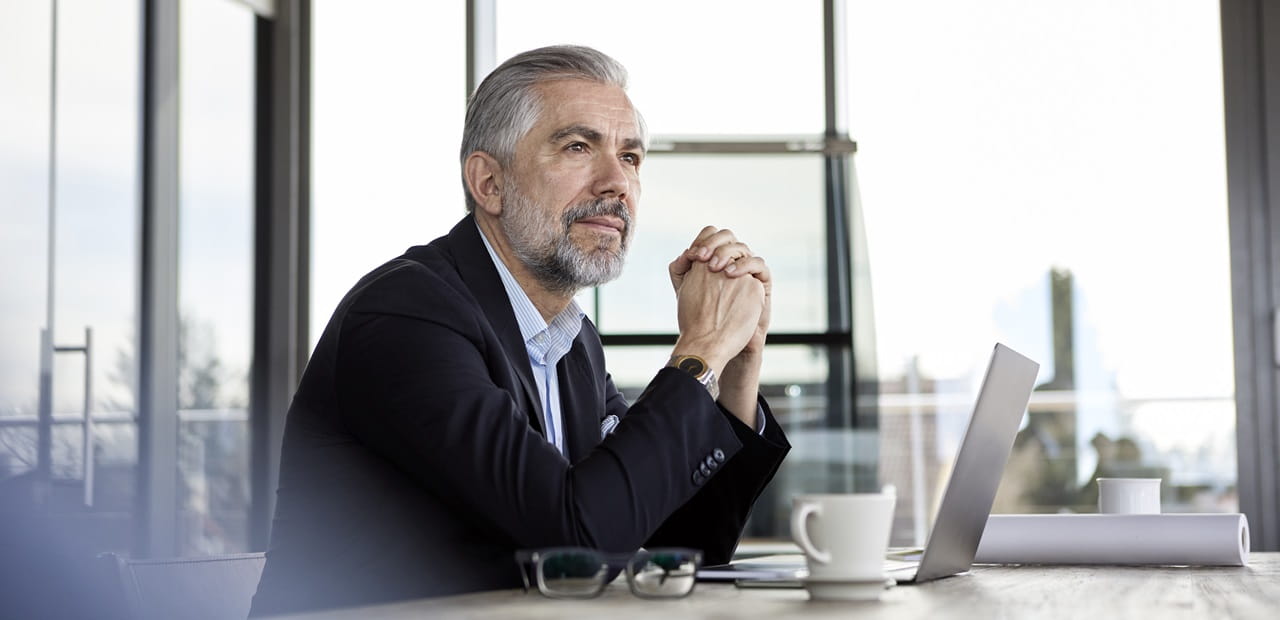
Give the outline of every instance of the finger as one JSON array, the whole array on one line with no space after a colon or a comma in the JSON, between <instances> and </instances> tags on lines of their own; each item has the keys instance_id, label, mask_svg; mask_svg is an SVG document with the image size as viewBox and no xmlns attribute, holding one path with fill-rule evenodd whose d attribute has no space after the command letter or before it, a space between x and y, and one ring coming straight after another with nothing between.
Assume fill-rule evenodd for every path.
<instances>
[{"instance_id":1,"label":"finger","mask_svg":"<svg viewBox=\"0 0 1280 620\"><path fill-rule=\"evenodd\" d=\"M685 253L688 257L694 260L701 260L702 244L703 241L718 231L716 227L708 225L703 227L696 236Z\"/></svg>"},{"instance_id":2,"label":"finger","mask_svg":"<svg viewBox=\"0 0 1280 620\"><path fill-rule=\"evenodd\" d=\"M703 229L690 248L690 256L696 260L709 260L712 256L714 250L720 246L738 241L730 229L718 229L708 226Z\"/></svg>"},{"instance_id":3,"label":"finger","mask_svg":"<svg viewBox=\"0 0 1280 620\"><path fill-rule=\"evenodd\" d=\"M712 271L718 271L736 260L752 256L750 249L746 244L736 241L717 246L707 264Z\"/></svg>"},{"instance_id":4,"label":"finger","mask_svg":"<svg viewBox=\"0 0 1280 620\"><path fill-rule=\"evenodd\" d=\"M767 283L770 279L771 275L767 264L763 258L754 256L747 256L728 263L723 270L725 274L731 277L739 277L747 275L754 276L763 283Z\"/></svg>"}]
</instances>

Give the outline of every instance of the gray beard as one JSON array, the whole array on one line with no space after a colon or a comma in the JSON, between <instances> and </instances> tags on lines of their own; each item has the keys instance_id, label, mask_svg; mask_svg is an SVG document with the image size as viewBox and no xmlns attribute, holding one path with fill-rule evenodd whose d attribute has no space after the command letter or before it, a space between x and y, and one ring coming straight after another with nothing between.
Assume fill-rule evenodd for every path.
<instances>
[{"instance_id":1,"label":"gray beard","mask_svg":"<svg viewBox=\"0 0 1280 620\"><path fill-rule=\"evenodd\" d=\"M544 288L553 293L571 295L584 288L598 286L620 277L633 231L632 218L624 203L618 200L597 199L577 204L565 212L559 222L545 218L538 206L511 186L504 192L503 216L498 220L516 256ZM616 216L624 222L621 241L617 250L610 249L610 239L602 238L598 246L585 251L578 247L570 237L570 226L577 220L602 215Z\"/></svg>"}]
</instances>

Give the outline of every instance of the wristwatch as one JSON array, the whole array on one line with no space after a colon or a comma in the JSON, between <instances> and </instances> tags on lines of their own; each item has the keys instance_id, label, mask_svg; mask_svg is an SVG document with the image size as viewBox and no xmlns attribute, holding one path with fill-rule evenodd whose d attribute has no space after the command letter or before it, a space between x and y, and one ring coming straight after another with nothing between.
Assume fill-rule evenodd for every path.
<instances>
[{"instance_id":1,"label":"wristwatch","mask_svg":"<svg viewBox=\"0 0 1280 620\"><path fill-rule=\"evenodd\" d=\"M717 376L703 358L695 355L672 355L667 366L674 367L691 375L707 389L713 400L718 399L720 390Z\"/></svg>"}]
</instances>

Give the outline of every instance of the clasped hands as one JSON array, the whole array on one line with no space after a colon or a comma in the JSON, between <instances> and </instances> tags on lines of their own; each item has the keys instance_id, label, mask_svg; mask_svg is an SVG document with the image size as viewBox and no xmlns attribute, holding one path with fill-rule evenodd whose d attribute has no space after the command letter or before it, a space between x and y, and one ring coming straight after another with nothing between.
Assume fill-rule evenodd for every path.
<instances>
[{"instance_id":1,"label":"clasped hands","mask_svg":"<svg viewBox=\"0 0 1280 620\"><path fill-rule=\"evenodd\" d=\"M741 408L750 408L750 416L754 413L754 398L758 387L759 367L770 317L771 275L765 260L755 255L728 230L707 226L697 236L691 246L669 264L669 274L677 296L677 316L680 335L673 353L699 355L721 378L722 395L728 387L740 393ZM723 404L746 422L747 411L740 412L722 396Z\"/></svg>"}]
</instances>

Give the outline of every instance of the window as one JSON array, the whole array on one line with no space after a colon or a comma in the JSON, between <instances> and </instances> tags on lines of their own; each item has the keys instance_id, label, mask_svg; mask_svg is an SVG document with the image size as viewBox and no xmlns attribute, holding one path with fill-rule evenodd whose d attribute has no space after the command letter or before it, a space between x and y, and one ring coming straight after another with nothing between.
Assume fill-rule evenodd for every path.
<instances>
[{"instance_id":1,"label":"window","mask_svg":"<svg viewBox=\"0 0 1280 620\"><path fill-rule=\"evenodd\" d=\"M4 92L6 113L0 116L0 182L4 223L0 236L0 279L5 282L4 304L0 314L0 391L0 492L5 512L37 511L52 536L66 536L97 550L129 550L137 460L137 364L138 220L140 7L133 1L53 3L36 1L0 5L0 92Z\"/></svg>"},{"instance_id":2,"label":"window","mask_svg":"<svg viewBox=\"0 0 1280 620\"><path fill-rule=\"evenodd\" d=\"M500 62L520 52L547 45L562 44L589 45L613 57L627 67L630 80L629 94L655 136L820 135L823 131L822 55L823 51L822 4L815 0L793 1L784 6L769 2L701 1L658 0L639 4L602 3L589 0L556 0L533 3L508 0L496 1L497 58Z\"/></svg>"},{"instance_id":3,"label":"window","mask_svg":"<svg viewBox=\"0 0 1280 620\"><path fill-rule=\"evenodd\" d=\"M178 457L177 520L178 552L185 556L245 551L248 547L249 471L248 378L252 350L254 179L254 15L247 7L225 0L184 0L180 6L180 201L179 212Z\"/></svg>"},{"instance_id":4,"label":"window","mask_svg":"<svg viewBox=\"0 0 1280 620\"><path fill-rule=\"evenodd\" d=\"M761 387L795 448L757 504L746 533L750 536L787 537L790 496L803 491L859 491L875 487L876 447L873 420L854 414L848 291L836 281L848 274L843 225L836 241L829 236L829 221L843 222L852 204L835 179L849 173L847 153L833 152L825 141L823 4L819 2L759 3L746 10L741 2L653 2L638 6L564 0L551 3L498 2L496 12L497 58L505 59L527 49L562 43L589 45L611 55L629 69L629 96L648 122L652 147L642 172L644 195L638 210L637 231L623 277L596 290L592 304L616 385L633 399L665 363L675 339L675 303L665 266L686 247L705 224L730 229L768 261L774 276L773 315Z\"/></svg>"},{"instance_id":5,"label":"window","mask_svg":"<svg viewBox=\"0 0 1280 620\"><path fill-rule=\"evenodd\" d=\"M465 214L458 159L465 104L465 6L461 3L430 3L404 0L380 3L375 11L363 2L322 2L313 5L313 26L312 275L309 350L313 349L338 302L361 276L412 246L424 244L447 232Z\"/></svg>"},{"instance_id":6,"label":"window","mask_svg":"<svg viewBox=\"0 0 1280 620\"><path fill-rule=\"evenodd\" d=\"M916 524L897 532L898 543L920 542L960 437L991 344L999 340L1042 362L1037 387L994 508L996 512L1094 511L1094 476L1162 476L1166 511L1232 511L1236 510L1232 336L1218 3L997 2L896 4L859 0L848 5L850 122L859 147L860 190L866 221L881 389L881 477L899 487L899 521Z\"/></svg>"},{"instance_id":7,"label":"window","mask_svg":"<svg viewBox=\"0 0 1280 620\"><path fill-rule=\"evenodd\" d=\"M778 286L763 389L796 447L755 511L748 535L784 537L791 493L870 490L890 481L900 489L895 544L918 543L925 536L992 342L1002 341L1042 362L1041 376L995 508L999 512L1092 510L1094 474L1162 476L1166 510L1236 510L1236 461L1219 10L1210 0L1026 3L1000 1L897 3L849 0L836 34L847 55L825 49L824 2L652 2L634 6L576 0L495 1L496 58L552 43L586 43L614 56L631 69L631 93L654 137L635 246L625 276L580 300L602 331L616 382L633 398L665 361L675 322L664 266L705 222L730 227L770 261ZM136 0L44 0L0 5L0 85L8 114L0 116L0 187L4 188L0 273L8 293L0 317L0 376L0 495L44 498L52 529L92 531L94 551L140 549L129 520L156 520L161 554L234 552L248 546L248 384L252 329L255 26L252 1L187 0L157 13L180 14L180 59L179 236L147 264L178 263L178 291L161 286L157 304L178 303L180 363L177 391L178 450L141 468L139 438L139 337L168 329L140 308L140 187L155 188L140 162L143 3ZM360 2L313 2L312 109L310 350L339 299L360 276L402 250L444 234L464 213L457 158L466 92L466 4L393 0L372 9ZM153 489L146 515L134 515L140 478L177 466L178 493ZM849 97L824 89L824 62L843 66ZM845 128L823 114L829 100L850 119ZM177 513L176 548L165 524ZM155 39L175 40L166 20Z\"/></svg>"}]
</instances>

